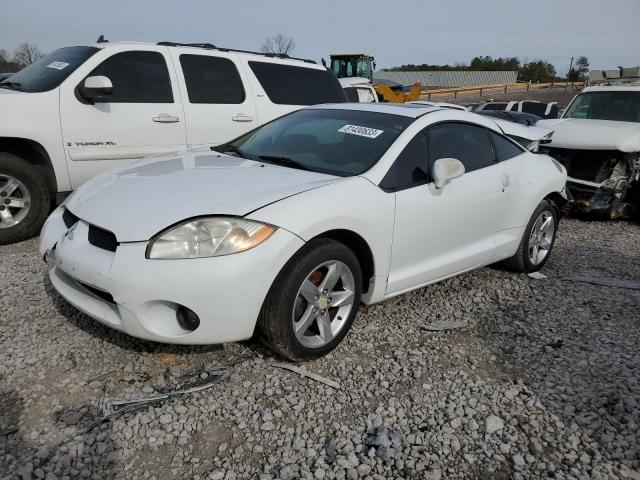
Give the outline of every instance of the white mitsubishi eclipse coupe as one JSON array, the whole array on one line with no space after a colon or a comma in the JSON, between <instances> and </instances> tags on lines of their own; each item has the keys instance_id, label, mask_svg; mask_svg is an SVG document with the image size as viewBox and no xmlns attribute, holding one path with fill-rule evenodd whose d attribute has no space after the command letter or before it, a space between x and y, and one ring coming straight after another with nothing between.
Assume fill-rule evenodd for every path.
<instances>
[{"instance_id":1,"label":"white mitsubishi eclipse coupe","mask_svg":"<svg viewBox=\"0 0 640 480\"><path fill-rule=\"evenodd\" d=\"M490 119L467 112L414 105L344 104L311 107L286 115L214 150L196 150L144 160L103 174L86 183L48 218L40 236L40 250L49 265L50 280L58 292L77 308L106 325L136 337L175 344L210 344L248 339L256 332L273 350L295 361L315 357L331 351L347 334L361 302L371 304L466 271L503 260L517 271L530 272L540 269L550 256L564 200L566 170L551 157L526 151Z\"/></svg>"}]
</instances>

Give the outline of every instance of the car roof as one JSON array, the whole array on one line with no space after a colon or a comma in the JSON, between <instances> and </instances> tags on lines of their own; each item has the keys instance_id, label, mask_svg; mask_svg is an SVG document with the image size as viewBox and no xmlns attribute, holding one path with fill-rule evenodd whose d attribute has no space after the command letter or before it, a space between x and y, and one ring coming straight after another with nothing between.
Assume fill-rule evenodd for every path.
<instances>
[{"instance_id":1,"label":"car roof","mask_svg":"<svg viewBox=\"0 0 640 480\"><path fill-rule=\"evenodd\" d=\"M581 93L589 92L608 91L640 91L640 85L618 85L614 86L592 86L584 88Z\"/></svg>"},{"instance_id":2,"label":"car roof","mask_svg":"<svg viewBox=\"0 0 640 480\"><path fill-rule=\"evenodd\" d=\"M222 47L218 47L210 44L192 44L173 42L147 42L125 41L107 41L103 42L88 44L88 46L104 49L118 47L131 47L133 48L141 46L155 47L186 48L203 51L213 52L217 51L224 52L228 52L242 56L263 59L270 59L284 61L319 69L324 69L326 68L309 59L291 57L287 55L272 54L268 54L260 52L248 51Z\"/></svg>"},{"instance_id":3,"label":"car roof","mask_svg":"<svg viewBox=\"0 0 640 480\"><path fill-rule=\"evenodd\" d=\"M445 110L445 108L434 107L419 104L407 103L402 104L398 103L366 103L348 103L328 104L316 105L305 108L312 109L328 109L351 110L390 114L404 116L412 118L417 118L427 113L434 111Z\"/></svg>"}]
</instances>

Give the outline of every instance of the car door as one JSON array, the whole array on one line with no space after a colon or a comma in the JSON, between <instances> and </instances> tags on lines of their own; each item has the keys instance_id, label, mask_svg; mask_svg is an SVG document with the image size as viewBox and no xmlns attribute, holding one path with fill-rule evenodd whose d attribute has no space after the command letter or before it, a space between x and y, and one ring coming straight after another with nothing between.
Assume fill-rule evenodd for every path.
<instances>
[{"instance_id":1,"label":"car door","mask_svg":"<svg viewBox=\"0 0 640 480\"><path fill-rule=\"evenodd\" d=\"M76 188L82 183L103 170L154 154L175 151L185 148L186 144L184 121L180 96L175 84L175 75L165 48L159 46L157 50L144 50L112 51L108 47L95 60L99 63L80 76L80 81L66 82L61 89L60 108L62 130L72 188ZM77 86L88 77L98 75L108 77L113 86L113 93L92 104L80 96Z\"/></svg>"},{"instance_id":2,"label":"car door","mask_svg":"<svg viewBox=\"0 0 640 480\"><path fill-rule=\"evenodd\" d=\"M495 249L494 233L500 228L500 219L508 208L503 191L502 168L495 160L488 132L484 127L458 122L446 122L432 126L425 131L426 146L425 170L430 174L434 162L441 158L456 158L464 164L466 173L448 183L441 189L435 189L433 183L425 184L424 177L415 185L395 191L396 208L390 271L388 281L387 294L396 294L487 263L492 259Z\"/></svg>"},{"instance_id":3,"label":"car door","mask_svg":"<svg viewBox=\"0 0 640 480\"><path fill-rule=\"evenodd\" d=\"M190 147L203 145L212 146L225 143L253 129L258 125L255 104L249 85L241 76L234 54L219 51L211 52L204 50L194 53L193 49L179 48L172 51L173 60L179 71L179 84L182 91L187 128L187 141Z\"/></svg>"}]
</instances>

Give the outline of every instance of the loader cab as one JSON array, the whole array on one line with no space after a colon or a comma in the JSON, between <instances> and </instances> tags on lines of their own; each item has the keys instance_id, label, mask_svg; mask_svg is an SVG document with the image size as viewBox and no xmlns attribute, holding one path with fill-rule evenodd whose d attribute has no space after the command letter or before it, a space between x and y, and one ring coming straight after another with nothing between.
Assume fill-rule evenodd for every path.
<instances>
[{"instance_id":1,"label":"loader cab","mask_svg":"<svg viewBox=\"0 0 640 480\"><path fill-rule=\"evenodd\" d=\"M358 54L333 54L330 56L331 64L331 69L337 78L347 78L358 77L365 78L372 82L373 78L373 72L375 68L375 60L373 56L363 53Z\"/></svg>"}]
</instances>

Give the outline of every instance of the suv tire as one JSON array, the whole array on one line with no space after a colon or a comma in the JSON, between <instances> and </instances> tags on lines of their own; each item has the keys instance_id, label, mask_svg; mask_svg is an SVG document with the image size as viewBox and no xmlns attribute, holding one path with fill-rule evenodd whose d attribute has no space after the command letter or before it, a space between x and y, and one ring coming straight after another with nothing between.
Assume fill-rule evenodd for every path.
<instances>
[{"instance_id":1,"label":"suv tire","mask_svg":"<svg viewBox=\"0 0 640 480\"><path fill-rule=\"evenodd\" d=\"M30 238L38 234L50 210L51 200L51 194L45 180L29 162L13 154L5 152L0 152L0 245L12 243Z\"/></svg>"}]
</instances>

